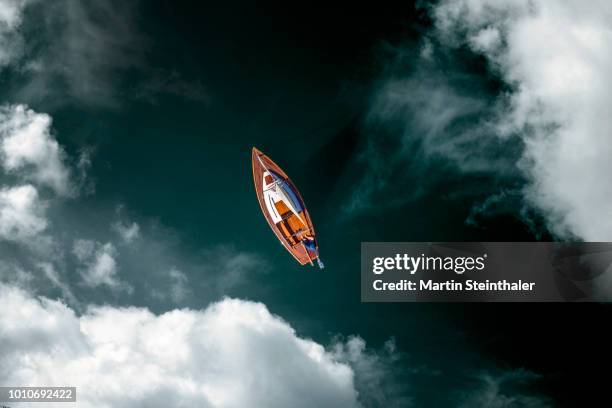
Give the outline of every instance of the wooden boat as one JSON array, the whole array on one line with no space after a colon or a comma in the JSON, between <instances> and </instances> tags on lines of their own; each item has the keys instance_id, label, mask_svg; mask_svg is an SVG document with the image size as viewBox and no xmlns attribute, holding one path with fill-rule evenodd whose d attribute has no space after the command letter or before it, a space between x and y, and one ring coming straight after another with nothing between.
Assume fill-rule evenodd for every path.
<instances>
[{"instance_id":1,"label":"wooden boat","mask_svg":"<svg viewBox=\"0 0 612 408\"><path fill-rule=\"evenodd\" d=\"M284 171L275 162L253 146L252 153L252 164L255 189L261 209L269 225L282 244L294 257L301 265L312 264L316 260L320 268L324 267L319 258L319 253L315 235L315 231L309 214L300 193Z\"/></svg>"}]
</instances>

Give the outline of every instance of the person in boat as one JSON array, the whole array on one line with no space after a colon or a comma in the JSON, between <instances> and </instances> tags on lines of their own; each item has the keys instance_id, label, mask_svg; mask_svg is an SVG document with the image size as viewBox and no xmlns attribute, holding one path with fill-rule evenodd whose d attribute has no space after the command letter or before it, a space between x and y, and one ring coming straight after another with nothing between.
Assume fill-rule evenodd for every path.
<instances>
[{"instance_id":1,"label":"person in boat","mask_svg":"<svg viewBox=\"0 0 612 408\"><path fill-rule=\"evenodd\" d=\"M306 235L304 235L302 241L305 247L309 250L316 253L317 251L316 245L313 237Z\"/></svg>"},{"instance_id":2,"label":"person in boat","mask_svg":"<svg viewBox=\"0 0 612 408\"><path fill-rule=\"evenodd\" d=\"M302 242L307 250L308 251L313 253L316 254L316 258L319 268L323 269L324 265L319 256L317 248L315 242L314 237L313 237L309 235L304 235L302 241Z\"/></svg>"}]
</instances>

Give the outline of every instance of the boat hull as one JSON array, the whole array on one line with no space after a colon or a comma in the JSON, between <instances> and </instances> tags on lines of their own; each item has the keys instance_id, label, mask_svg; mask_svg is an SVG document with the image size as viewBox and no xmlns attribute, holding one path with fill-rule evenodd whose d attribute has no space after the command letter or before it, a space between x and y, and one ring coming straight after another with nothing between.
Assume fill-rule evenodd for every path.
<instances>
[{"instance_id":1,"label":"boat hull","mask_svg":"<svg viewBox=\"0 0 612 408\"><path fill-rule=\"evenodd\" d=\"M254 183L257 197L260 207L271 229L282 244L301 265L311 263L318 258L318 251L313 224L300 193L287 175L274 161L254 147L252 153L252 162Z\"/></svg>"}]
</instances>

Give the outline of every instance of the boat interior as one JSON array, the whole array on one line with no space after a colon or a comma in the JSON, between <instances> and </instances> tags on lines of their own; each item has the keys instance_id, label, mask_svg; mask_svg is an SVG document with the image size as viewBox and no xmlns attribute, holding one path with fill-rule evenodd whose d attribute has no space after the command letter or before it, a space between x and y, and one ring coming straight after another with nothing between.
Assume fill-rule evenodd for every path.
<instances>
[{"instance_id":1,"label":"boat interior","mask_svg":"<svg viewBox=\"0 0 612 408\"><path fill-rule=\"evenodd\" d=\"M308 236L311 236L311 232L309 227L303 223L302 218L303 220L305 216L302 210L297 214L293 213L289 207L283 201L279 201L274 204L276 209L281 216L281 220L276 224L283 236L289 244L292 247L298 244Z\"/></svg>"}]
</instances>

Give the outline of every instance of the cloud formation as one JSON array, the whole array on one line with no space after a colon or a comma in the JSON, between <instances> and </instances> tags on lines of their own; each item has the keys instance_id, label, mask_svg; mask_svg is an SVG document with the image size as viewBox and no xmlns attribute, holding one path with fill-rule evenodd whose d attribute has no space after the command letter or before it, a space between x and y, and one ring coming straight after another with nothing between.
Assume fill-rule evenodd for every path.
<instances>
[{"instance_id":1,"label":"cloud formation","mask_svg":"<svg viewBox=\"0 0 612 408\"><path fill-rule=\"evenodd\" d=\"M79 407L186 407L199 406L215 408L247 407L348 407L352 408L429 406L433 403L465 407L480 406L494 407L511 406L542 408L554 405L550 399L533 391L533 386L540 376L526 370L486 370L472 377L451 371L446 374L457 375L451 387L437 372L426 367L407 367L408 362L390 339L380 350L370 349L360 336L336 337L328 347L298 336L288 323L272 313L261 303L229 298L210 304L204 309L172 309L162 314L154 314L148 308L87 305L81 315L60 301L33 295L15 286L0 283L0 366L0 384L74 386L78 388ZM414 387L442 391L437 395L415 396Z\"/></svg>"},{"instance_id":2,"label":"cloud formation","mask_svg":"<svg viewBox=\"0 0 612 408\"><path fill-rule=\"evenodd\" d=\"M19 28L23 20L23 14L25 7L32 1L24 0L0 0L0 69L5 66L11 63L21 55L23 51L23 39L19 31Z\"/></svg>"},{"instance_id":3,"label":"cloud formation","mask_svg":"<svg viewBox=\"0 0 612 408\"><path fill-rule=\"evenodd\" d=\"M504 2L482 0L474 1L443 2L435 10L437 27L443 37L467 46L486 57L491 65L512 88L496 128L502 137L516 135L525 143L525 149L519 165L530 181L524 192L526 201L540 210L546 216L550 229L560 237L577 237L590 241L612 240L612 170L609 159L612 155L612 118L609 114L612 62L612 5L606 1L581 2L577 1L554 2L534 1Z\"/></svg>"},{"instance_id":4,"label":"cloud formation","mask_svg":"<svg viewBox=\"0 0 612 408\"><path fill-rule=\"evenodd\" d=\"M367 349L365 339L358 336L350 336L345 342L337 338L330 349L337 360L348 364L352 367L355 374L355 384L360 393L359 398L361 403L366 407L404 408L418 405L410 394L415 378L411 378L407 382L403 375L407 370L405 366L406 362L403 358L402 354L397 351L395 342L393 338L385 342L381 350Z\"/></svg>"},{"instance_id":5,"label":"cloud formation","mask_svg":"<svg viewBox=\"0 0 612 408\"><path fill-rule=\"evenodd\" d=\"M499 372L485 372L481 373L475 377L475 384L472 390L468 392L462 392L457 406L460 408L481 407L494 408L515 407L532 408L549 408L554 406L553 401L546 397L541 395L537 395L529 391L529 387L533 381L539 379L538 375L523 369L518 369Z\"/></svg>"},{"instance_id":6,"label":"cloud formation","mask_svg":"<svg viewBox=\"0 0 612 408\"><path fill-rule=\"evenodd\" d=\"M39 285L46 288L56 288L66 300L75 305L76 300L69 286L64 280L64 274L58 273L55 264L62 259L62 251L53 232L54 223L50 214L64 198L76 196L79 186L73 182L72 173L65 153L51 132L51 118L45 114L37 113L23 105L1 105L0 110L0 257L1 281L10 282L29 288Z\"/></svg>"},{"instance_id":7,"label":"cloud formation","mask_svg":"<svg viewBox=\"0 0 612 408\"><path fill-rule=\"evenodd\" d=\"M75 193L75 188L72 184L69 168L65 163L66 154L57 141L51 134L51 118L48 114L37 113L23 105L6 105L0 107L0 163L7 174L14 174L19 178L34 182L38 185L49 187L60 195L69 195Z\"/></svg>"},{"instance_id":8,"label":"cloud formation","mask_svg":"<svg viewBox=\"0 0 612 408\"><path fill-rule=\"evenodd\" d=\"M90 291L110 289L116 294L131 295L136 287L155 297L156 303L181 304L193 300L191 289L198 291L200 297L217 299L237 287L245 285L251 273L266 269L266 263L258 256L223 245L206 249L195 255L184 251L178 243L176 233L151 221L131 221L123 215L120 206L113 212L111 208L82 209L76 212L67 207L65 198L76 199L86 185L89 156L83 153L77 163L72 163L52 131L50 115L35 112L24 105L3 105L0 109L0 240L0 253L3 257L1 279L6 282L18 282L22 287L41 288L41 293L59 295L72 306L79 306L78 293L71 286L76 284ZM196 288L188 287L189 277L195 274L206 277L195 282ZM171 288L161 296L156 285ZM129 272L120 278L120 271ZM149 254L144 260L141 253Z\"/></svg>"},{"instance_id":9,"label":"cloud formation","mask_svg":"<svg viewBox=\"0 0 612 408\"><path fill-rule=\"evenodd\" d=\"M401 60L406 52L400 50L394 63L402 68L392 70L375 94L370 118L377 126L384 122L387 132L401 134L397 155L392 153L384 162L391 170L381 170L375 166L358 192L357 203L371 204L372 198L391 176L397 177L399 166L409 163L406 172L424 173L422 168L452 166L464 173L484 172L493 177L516 177L512 185L506 184L504 188L518 191L523 207L534 209L545 218L549 230L559 238L604 241L612 239L612 172L609 159L612 154L612 117L609 113L612 63L612 4L602 0L587 2L575 1L549 2L540 0L501 1L495 0L445 0L430 7L434 28L424 41L421 55L410 59L411 69ZM368 157L374 159L382 152L373 136ZM480 61L485 61L488 72L473 73ZM495 196L500 191L488 191Z\"/></svg>"},{"instance_id":10,"label":"cloud formation","mask_svg":"<svg viewBox=\"0 0 612 408\"><path fill-rule=\"evenodd\" d=\"M132 288L118 279L118 268L116 259L117 255L117 251L114 245L110 241L104 244L92 240L78 239L74 243L72 252L80 263L80 267L79 271L85 285L93 288L103 286L116 290L123 289L131 292Z\"/></svg>"},{"instance_id":11,"label":"cloud formation","mask_svg":"<svg viewBox=\"0 0 612 408\"><path fill-rule=\"evenodd\" d=\"M170 297L174 303L181 303L189 295L190 291L188 284L189 280L185 274L176 268L172 268L169 273L169 276L172 281L170 288Z\"/></svg>"},{"instance_id":12,"label":"cloud formation","mask_svg":"<svg viewBox=\"0 0 612 408\"><path fill-rule=\"evenodd\" d=\"M506 141L494 136L495 129L492 123L497 112L488 100L481 98L484 85L477 75L450 69L441 69L430 48L432 43L426 43L420 55L407 55L398 50L392 50L391 74L377 87L372 98L364 129L368 138L361 160L369 170L353 192L351 199L344 209L349 214L376 209L380 211L420 198L433 185L441 179L448 179L452 173L480 174L493 172L501 178L513 177L515 170L516 147L512 146ZM506 150L506 155L496 154L501 150Z\"/></svg>"},{"instance_id":13,"label":"cloud formation","mask_svg":"<svg viewBox=\"0 0 612 408\"><path fill-rule=\"evenodd\" d=\"M116 76L139 64L144 53L132 20L134 1L103 0L94 2L83 2L76 0L60 0L51 2L36 2L30 7L27 20L23 22L20 32L24 43L24 52L20 59L18 72L22 81L14 89L15 98L29 103L42 101L53 104L77 101L81 104L92 106L114 107L120 102Z\"/></svg>"},{"instance_id":14,"label":"cloud formation","mask_svg":"<svg viewBox=\"0 0 612 408\"><path fill-rule=\"evenodd\" d=\"M84 2L77 0L57 0L50 2L34 0L0 0L0 69L11 69L12 81L6 85L6 92L14 100L31 104L53 106L77 103L82 106L112 108L120 107L127 100L143 100L157 105L160 94L174 96L190 101L205 104L210 104L210 95L199 79L187 80L176 70L150 69L144 60L148 45L146 37L138 29L138 19L135 15L138 1L99 0L94 2ZM124 76L137 71L145 79L134 81L134 76L129 76L130 83L124 82Z\"/></svg>"},{"instance_id":15,"label":"cloud formation","mask_svg":"<svg viewBox=\"0 0 612 408\"><path fill-rule=\"evenodd\" d=\"M226 299L201 310L173 310L158 316L143 308L92 307L81 317L62 303L44 298L35 298L20 289L0 284L0 327L4 328L0 333L0 382L7 384L33 385L38 384L78 386L79 407L189 407L193 406L216 407L360 407L350 365L338 361L332 353L313 341L298 337L289 324L270 313L263 304L231 299Z\"/></svg>"},{"instance_id":16,"label":"cloud formation","mask_svg":"<svg viewBox=\"0 0 612 408\"><path fill-rule=\"evenodd\" d=\"M23 185L14 187L4 188L0 189L0 240L4 240L17 242L26 243L41 232L47 227L47 221L45 215L45 204L40 200L36 189L30 185Z\"/></svg>"},{"instance_id":17,"label":"cloud formation","mask_svg":"<svg viewBox=\"0 0 612 408\"><path fill-rule=\"evenodd\" d=\"M134 222L129 223L127 222L117 221L112 224L111 228L117 233L124 243L129 244L140 237L140 227L138 223Z\"/></svg>"}]
</instances>

